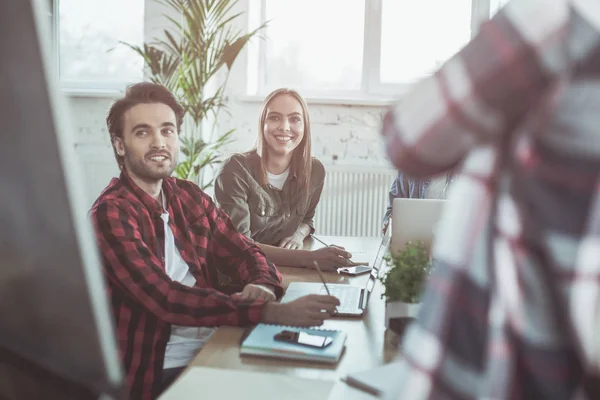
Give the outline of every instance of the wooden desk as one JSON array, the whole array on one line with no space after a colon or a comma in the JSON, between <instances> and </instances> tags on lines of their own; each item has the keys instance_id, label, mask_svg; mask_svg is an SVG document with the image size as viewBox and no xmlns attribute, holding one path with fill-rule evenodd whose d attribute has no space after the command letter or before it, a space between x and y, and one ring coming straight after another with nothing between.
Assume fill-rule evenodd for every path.
<instances>
[{"instance_id":1,"label":"wooden desk","mask_svg":"<svg viewBox=\"0 0 600 400\"><path fill-rule=\"evenodd\" d=\"M343 330L348 333L345 352L338 364L331 366L299 361L290 361L253 357L242 357L239 353L239 348L245 328L221 327L216 331L190 366L200 366L216 368L267 372L290 375L298 377L336 381L350 373L375 367L391 360L396 355L396 350L385 344L385 328L384 323L385 301L381 298L382 286L378 281L370 297L367 311L362 318L333 318L325 322L324 328ZM374 238L346 237L318 237L327 243L344 246L348 251L367 251L374 259L381 240ZM305 268L280 267L285 288L293 281L321 282L315 271ZM334 273L324 273L327 283L344 283L364 286L369 275L365 274L357 277L351 277ZM340 382L333 390L331 399L351 398L355 399L371 397ZM320 243L310 240L305 243L305 248L314 249L322 247Z\"/></svg>"}]
</instances>

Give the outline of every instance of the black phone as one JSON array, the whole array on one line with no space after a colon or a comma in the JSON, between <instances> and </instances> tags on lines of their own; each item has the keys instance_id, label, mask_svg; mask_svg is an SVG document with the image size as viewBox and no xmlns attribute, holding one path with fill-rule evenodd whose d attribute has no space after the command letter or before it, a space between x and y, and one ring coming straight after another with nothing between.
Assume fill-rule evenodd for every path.
<instances>
[{"instance_id":1,"label":"black phone","mask_svg":"<svg viewBox=\"0 0 600 400\"><path fill-rule=\"evenodd\" d=\"M304 332L299 332L284 330L275 335L274 338L275 340L295 344L317 348L324 348L330 345L334 341L331 337L323 335L319 335L311 334Z\"/></svg>"},{"instance_id":2,"label":"black phone","mask_svg":"<svg viewBox=\"0 0 600 400\"><path fill-rule=\"evenodd\" d=\"M338 269L339 272L343 274L352 275L359 275L370 272L372 268L368 266L356 266L352 267L345 267Z\"/></svg>"}]
</instances>

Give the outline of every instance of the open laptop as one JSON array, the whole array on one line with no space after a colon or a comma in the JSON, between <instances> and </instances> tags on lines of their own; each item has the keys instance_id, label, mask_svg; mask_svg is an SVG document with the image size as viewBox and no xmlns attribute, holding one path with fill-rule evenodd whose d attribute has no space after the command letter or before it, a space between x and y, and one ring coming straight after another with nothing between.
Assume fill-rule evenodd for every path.
<instances>
[{"instance_id":1,"label":"open laptop","mask_svg":"<svg viewBox=\"0 0 600 400\"><path fill-rule=\"evenodd\" d=\"M402 251L408 241L422 241L427 248L430 249L434 240L437 228L442 216L442 212L447 200L437 199L416 199L396 198L393 202L393 206L391 226L392 235L391 246L391 251L395 253Z\"/></svg>"},{"instance_id":2,"label":"open laptop","mask_svg":"<svg viewBox=\"0 0 600 400\"><path fill-rule=\"evenodd\" d=\"M331 294L339 299L341 304L336 309L335 316L354 316L359 317L363 315L368 305L369 298L377 279L379 271L382 265L390 243L391 235L391 230L388 229L382 240L373 262L370 274L364 287L354 285L340 284L326 284ZM288 287L284 296L281 300L283 304L294 300L300 297L311 294L327 294L323 283L317 282L292 282Z\"/></svg>"}]
</instances>

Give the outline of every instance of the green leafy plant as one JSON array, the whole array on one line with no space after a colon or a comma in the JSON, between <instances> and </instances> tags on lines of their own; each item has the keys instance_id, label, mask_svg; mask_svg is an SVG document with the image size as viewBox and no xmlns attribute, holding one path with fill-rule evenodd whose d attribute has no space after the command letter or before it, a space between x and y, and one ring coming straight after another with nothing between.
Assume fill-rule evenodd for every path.
<instances>
[{"instance_id":1,"label":"green leafy plant","mask_svg":"<svg viewBox=\"0 0 600 400\"><path fill-rule=\"evenodd\" d=\"M214 181L202 182L204 168L220 162L219 151L223 146L231 142L233 129L221 134L213 141L215 123L210 132L203 132L203 121L210 116L216 122L220 111L227 109L225 91L231 67L246 44L264 28L266 23L251 32L246 33L234 28L236 20L243 15L233 11L239 0L155 0L171 12L163 14L171 22L171 28L164 30L164 38L156 38L150 43L145 43L142 47L123 43L142 56L148 68L151 81L163 85L173 92L185 110L183 133L181 137L181 151L184 157L177 166L175 173L179 178L196 181L204 188L210 187ZM210 86L218 76L221 85L211 90Z\"/></svg>"},{"instance_id":2,"label":"green leafy plant","mask_svg":"<svg viewBox=\"0 0 600 400\"><path fill-rule=\"evenodd\" d=\"M385 258L387 264L390 268L386 272L380 279L385 289L381 297L385 297L387 302L399 301L407 303L419 303L422 290L425 283L430 273L432 267L428 252L422 241L415 242L408 242L403 250L397 254L393 254Z\"/></svg>"}]
</instances>

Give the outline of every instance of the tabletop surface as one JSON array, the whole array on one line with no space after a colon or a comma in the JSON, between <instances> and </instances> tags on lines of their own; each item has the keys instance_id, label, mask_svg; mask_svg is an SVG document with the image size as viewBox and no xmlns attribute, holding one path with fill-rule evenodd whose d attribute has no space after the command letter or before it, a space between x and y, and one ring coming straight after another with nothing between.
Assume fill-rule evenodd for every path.
<instances>
[{"instance_id":1,"label":"tabletop surface","mask_svg":"<svg viewBox=\"0 0 600 400\"><path fill-rule=\"evenodd\" d=\"M345 351L338 363L334 365L326 365L304 361L291 361L251 356L240 356L239 348L246 328L232 327L219 327L190 365L204 367L274 373L303 378L327 380L336 382L329 398L331 400L340 398L367 399L374 397L350 387L339 380L349 373L362 371L379 366L395 357L397 350L386 342L385 313L385 300L381 297L382 285L378 281L371 295L366 313L361 317L335 317L325 321L323 328L342 330L348 334ZM351 252L367 252L373 261L380 244L379 238L348 237L319 237L323 242L342 246ZM279 269L282 275L284 288L294 281L311 282L321 282L318 274L313 269L281 266ZM370 274L353 277L336 273L323 272L327 283L348 284L364 286ZM318 242L310 239L305 242L305 249L315 249L324 246Z\"/></svg>"}]
</instances>

